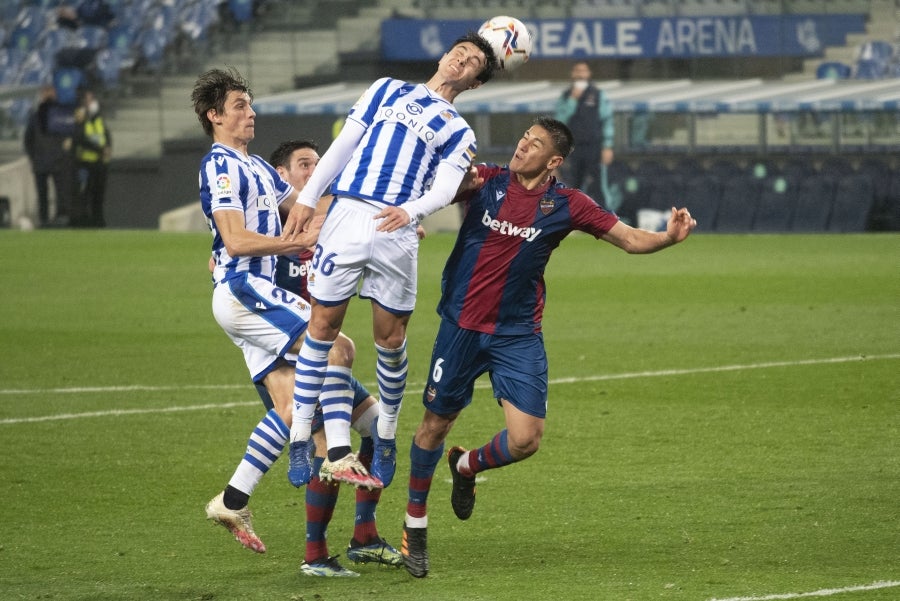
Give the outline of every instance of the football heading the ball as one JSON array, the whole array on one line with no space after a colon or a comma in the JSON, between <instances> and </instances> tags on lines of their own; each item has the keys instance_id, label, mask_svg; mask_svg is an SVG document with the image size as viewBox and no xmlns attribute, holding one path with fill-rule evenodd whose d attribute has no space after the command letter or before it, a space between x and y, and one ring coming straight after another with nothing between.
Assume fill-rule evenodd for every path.
<instances>
[{"instance_id":1,"label":"football heading the ball","mask_svg":"<svg viewBox=\"0 0 900 601\"><path fill-rule=\"evenodd\" d=\"M500 69L508 72L517 69L528 61L532 48L532 40L529 31L521 21L513 17L505 16L496 16L483 23L477 32L490 43L493 48L498 60Z\"/></svg>"}]
</instances>

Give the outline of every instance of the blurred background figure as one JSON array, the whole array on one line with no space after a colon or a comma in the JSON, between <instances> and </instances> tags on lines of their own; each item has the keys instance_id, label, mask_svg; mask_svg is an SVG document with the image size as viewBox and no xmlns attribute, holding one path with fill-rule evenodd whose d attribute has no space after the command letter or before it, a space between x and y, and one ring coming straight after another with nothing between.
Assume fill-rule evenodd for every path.
<instances>
[{"instance_id":1,"label":"blurred background figure","mask_svg":"<svg viewBox=\"0 0 900 601\"><path fill-rule=\"evenodd\" d=\"M575 137L575 146L568 167L562 174L564 181L571 186L582 190L611 211L618 207L607 206L611 199L608 189L606 167L613 162L614 122L612 107L604 92L594 84L590 67L586 61L578 61L572 65L570 86L564 91L557 102L555 116L569 127Z\"/></svg>"},{"instance_id":2,"label":"blurred background figure","mask_svg":"<svg viewBox=\"0 0 900 601\"><path fill-rule=\"evenodd\" d=\"M72 136L74 132L74 115L71 107L58 104L55 90L52 85L41 87L38 104L27 122L23 138L24 150L29 158L36 185L38 204L39 227L46 227L50 225L67 225L73 195L74 181L74 169L71 153ZM55 213L51 221L49 185L51 178L53 182L55 205Z\"/></svg>"},{"instance_id":3,"label":"blurred background figure","mask_svg":"<svg viewBox=\"0 0 900 601\"><path fill-rule=\"evenodd\" d=\"M111 157L112 141L109 129L100 111L99 102L92 90L85 89L82 94L82 102L76 113L76 128L74 138L74 151L79 183L77 208L72 211L72 225L76 227L96 227L101 228L106 226L103 210L105 200L106 184L108 173L108 164Z\"/></svg>"}]
</instances>

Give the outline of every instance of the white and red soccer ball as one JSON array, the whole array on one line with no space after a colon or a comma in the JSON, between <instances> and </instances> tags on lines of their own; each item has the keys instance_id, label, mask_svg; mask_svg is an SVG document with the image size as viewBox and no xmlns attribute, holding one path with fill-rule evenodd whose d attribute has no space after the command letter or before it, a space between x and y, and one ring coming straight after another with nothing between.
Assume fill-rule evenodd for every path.
<instances>
[{"instance_id":1,"label":"white and red soccer ball","mask_svg":"<svg viewBox=\"0 0 900 601\"><path fill-rule=\"evenodd\" d=\"M513 17L505 16L496 16L483 23L477 32L490 43L493 48L501 70L512 71L520 67L528 60L532 50L532 40L529 31L521 21Z\"/></svg>"}]
</instances>

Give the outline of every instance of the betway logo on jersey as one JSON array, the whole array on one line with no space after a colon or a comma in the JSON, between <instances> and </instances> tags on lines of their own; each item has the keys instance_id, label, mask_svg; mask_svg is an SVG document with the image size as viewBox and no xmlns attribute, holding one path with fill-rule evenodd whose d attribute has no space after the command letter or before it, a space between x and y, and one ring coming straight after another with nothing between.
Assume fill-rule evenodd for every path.
<instances>
[{"instance_id":1,"label":"betway logo on jersey","mask_svg":"<svg viewBox=\"0 0 900 601\"><path fill-rule=\"evenodd\" d=\"M292 262L289 265L289 277L293 278L304 277L312 272L312 259L299 264Z\"/></svg>"},{"instance_id":2,"label":"betway logo on jersey","mask_svg":"<svg viewBox=\"0 0 900 601\"><path fill-rule=\"evenodd\" d=\"M483 225L501 234L513 237L520 237L530 242L535 240L542 230L532 227L520 227L506 221L494 220L486 209L482 219Z\"/></svg>"}]
</instances>

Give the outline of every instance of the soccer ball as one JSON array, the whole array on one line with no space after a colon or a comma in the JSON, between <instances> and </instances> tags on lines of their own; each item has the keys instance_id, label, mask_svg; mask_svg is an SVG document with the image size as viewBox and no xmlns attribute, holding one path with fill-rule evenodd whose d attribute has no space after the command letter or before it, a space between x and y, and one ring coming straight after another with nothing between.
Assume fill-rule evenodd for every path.
<instances>
[{"instance_id":1,"label":"soccer ball","mask_svg":"<svg viewBox=\"0 0 900 601\"><path fill-rule=\"evenodd\" d=\"M496 16L487 21L479 28L478 33L490 43L497 57L500 69L507 71L515 70L528 61L532 48L531 36L528 30L520 20L507 16Z\"/></svg>"}]
</instances>

